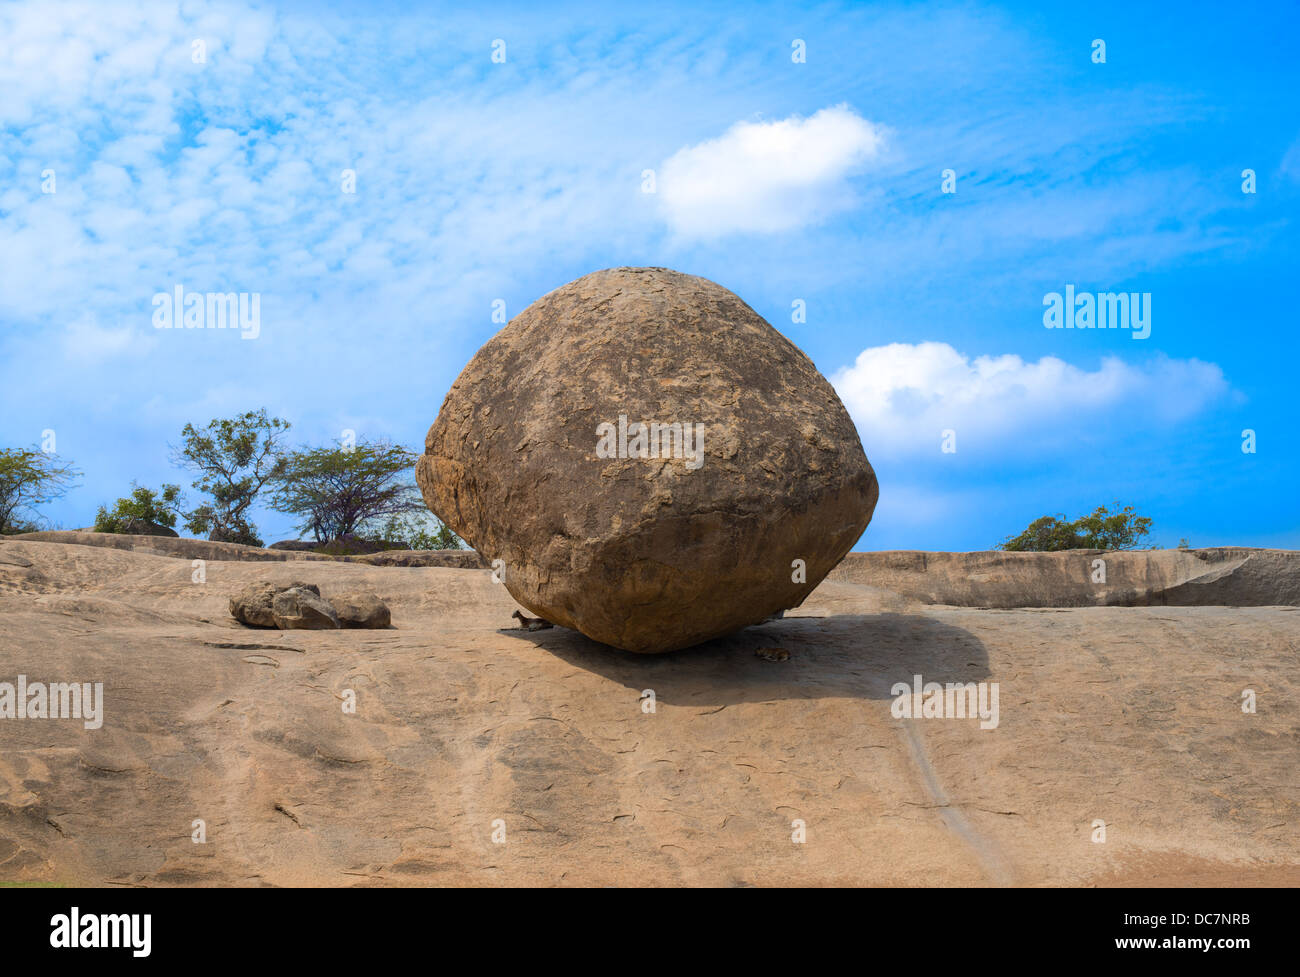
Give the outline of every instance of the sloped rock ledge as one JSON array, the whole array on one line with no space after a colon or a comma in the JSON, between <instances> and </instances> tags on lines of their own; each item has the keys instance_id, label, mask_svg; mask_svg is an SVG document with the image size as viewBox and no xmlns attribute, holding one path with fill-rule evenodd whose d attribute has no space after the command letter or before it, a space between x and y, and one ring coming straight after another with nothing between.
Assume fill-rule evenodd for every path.
<instances>
[{"instance_id":1,"label":"sloped rock ledge","mask_svg":"<svg viewBox=\"0 0 1300 977\"><path fill-rule=\"evenodd\" d=\"M930 604L1004 609L1029 607L1149 606L1300 606L1300 551L1223 547L1190 550L1106 551L1081 550L1047 553L987 551L966 553L899 551L849 554L827 578L885 589ZM1104 583L1100 578L1102 567L1096 566L1098 559L1104 563Z\"/></svg>"},{"instance_id":2,"label":"sloped rock ledge","mask_svg":"<svg viewBox=\"0 0 1300 977\"><path fill-rule=\"evenodd\" d=\"M1079 550L1051 553L886 551L849 553L827 578L887 590L929 604L990 608L1122 606L1300 606L1300 551L1235 547L1114 552ZM375 566L486 569L488 564L475 550L390 551L362 556L334 556L197 540L70 531L49 531L4 537L13 540L54 542L107 547L181 559L288 562L317 561L352 562ZM1095 560L1105 562L1105 582L1093 582Z\"/></svg>"},{"instance_id":3,"label":"sloped rock ledge","mask_svg":"<svg viewBox=\"0 0 1300 977\"><path fill-rule=\"evenodd\" d=\"M462 569L484 569L488 565L475 551L469 550L393 550L366 555L338 556L291 550L262 548L236 544L193 539L90 532L69 530L37 532L4 537L15 541L48 542L105 547L187 560L292 562L313 561L353 562L376 566L417 567L446 567Z\"/></svg>"}]
</instances>

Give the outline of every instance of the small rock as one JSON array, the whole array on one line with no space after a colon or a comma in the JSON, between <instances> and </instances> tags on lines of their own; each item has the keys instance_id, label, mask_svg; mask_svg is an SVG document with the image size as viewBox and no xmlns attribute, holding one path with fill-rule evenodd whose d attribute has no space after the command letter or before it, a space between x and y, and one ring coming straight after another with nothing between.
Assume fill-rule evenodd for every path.
<instances>
[{"instance_id":1,"label":"small rock","mask_svg":"<svg viewBox=\"0 0 1300 977\"><path fill-rule=\"evenodd\" d=\"M298 629L339 629L342 625L332 606L319 596L317 588L293 587L275 594L272 603L272 612L276 626L283 630Z\"/></svg>"},{"instance_id":2,"label":"small rock","mask_svg":"<svg viewBox=\"0 0 1300 977\"><path fill-rule=\"evenodd\" d=\"M232 616L241 623L251 627L274 628L275 624L271 606L277 589L267 581L261 581L247 587L230 598L229 609Z\"/></svg>"},{"instance_id":3,"label":"small rock","mask_svg":"<svg viewBox=\"0 0 1300 977\"><path fill-rule=\"evenodd\" d=\"M292 589L310 594L320 598L318 586L299 582L288 584L275 584L268 581L258 581L232 596L229 603L230 612L235 619L248 626L263 628L280 628L285 627L277 622L274 609L274 600L278 594Z\"/></svg>"},{"instance_id":4,"label":"small rock","mask_svg":"<svg viewBox=\"0 0 1300 977\"><path fill-rule=\"evenodd\" d=\"M365 592L351 592L333 596L328 599L343 628L354 628L381 629L391 626L391 617L390 610L384 602L373 593Z\"/></svg>"}]
</instances>

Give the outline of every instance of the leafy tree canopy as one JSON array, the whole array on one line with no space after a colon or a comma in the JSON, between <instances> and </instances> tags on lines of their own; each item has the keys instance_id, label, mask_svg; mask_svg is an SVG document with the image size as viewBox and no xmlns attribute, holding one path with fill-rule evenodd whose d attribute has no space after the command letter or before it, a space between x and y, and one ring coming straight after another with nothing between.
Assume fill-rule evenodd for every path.
<instances>
[{"instance_id":1,"label":"leafy tree canopy","mask_svg":"<svg viewBox=\"0 0 1300 977\"><path fill-rule=\"evenodd\" d=\"M133 484L133 491L129 498L119 498L111 511L101 504L96 515L94 526L95 532L118 533L129 532L131 523L137 520L174 529L179 513L181 490L178 484L164 484L160 492L156 493L148 488Z\"/></svg>"},{"instance_id":2,"label":"leafy tree canopy","mask_svg":"<svg viewBox=\"0 0 1300 977\"><path fill-rule=\"evenodd\" d=\"M248 510L264 487L282 476L287 461L280 441L291 424L280 418L270 418L264 408L227 419L214 419L201 431L190 424L184 425L182 446L176 450L176 462L200 476L192 485L212 499L187 514L186 527L197 535L208 534L209 539L261 546L262 542L248 516Z\"/></svg>"},{"instance_id":3,"label":"leafy tree canopy","mask_svg":"<svg viewBox=\"0 0 1300 977\"><path fill-rule=\"evenodd\" d=\"M390 517L384 524L379 536L386 542L407 544L413 550L462 549L467 548L462 540L448 527L429 512L425 510L411 515Z\"/></svg>"},{"instance_id":4,"label":"leafy tree canopy","mask_svg":"<svg viewBox=\"0 0 1300 977\"><path fill-rule=\"evenodd\" d=\"M1004 541L998 548L1008 551L1055 551L1075 549L1119 550L1138 548L1139 544L1148 534L1152 520L1147 517L1139 517L1132 506L1120 507L1119 502L1115 502L1115 511L1108 510L1106 506L1100 506L1090 514L1068 522L1064 515L1039 517L1021 533Z\"/></svg>"},{"instance_id":5,"label":"leafy tree canopy","mask_svg":"<svg viewBox=\"0 0 1300 977\"><path fill-rule=\"evenodd\" d=\"M80 472L53 454L34 449L0 449L0 533L14 533L36 529L37 507L62 497L73 485Z\"/></svg>"},{"instance_id":6,"label":"leafy tree canopy","mask_svg":"<svg viewBox=\"0 0 1300 977\"><path fill-rule=\"evenodd\" d=\"M355 445L298 450L287 456L284 467L277 473L271 506L278 511L300 516L299 531L312 533L317 541L327 542L374 527L382 520L425 510L412 476L416 454L387 440L367 441L363 439Z\"/></svg>"}]
</instances>

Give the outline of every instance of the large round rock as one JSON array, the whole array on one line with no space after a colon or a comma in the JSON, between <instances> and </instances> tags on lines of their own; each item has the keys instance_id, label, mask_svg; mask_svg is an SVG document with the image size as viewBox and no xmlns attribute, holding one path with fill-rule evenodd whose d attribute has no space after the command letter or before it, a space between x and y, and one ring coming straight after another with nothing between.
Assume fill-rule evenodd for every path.
<instances>
[{"instance_id":1,"label":"large round rock","mask_svg":"<svg viewBox=\"0 0 1300 977\"><path fill-rule=\"evenodd\" d=\"M505 588L529 612L618 648L649 654L683 648L763 620L778 611L798 605L857 541L872 515L879 489L852 422L833 389L808 358L738 297L711 281L661 268L617 268L589 274L535 301L480 349L450 389L417 466L417 479L429 508L489 560L503 560Z\"/></svg>"}]
</instances>

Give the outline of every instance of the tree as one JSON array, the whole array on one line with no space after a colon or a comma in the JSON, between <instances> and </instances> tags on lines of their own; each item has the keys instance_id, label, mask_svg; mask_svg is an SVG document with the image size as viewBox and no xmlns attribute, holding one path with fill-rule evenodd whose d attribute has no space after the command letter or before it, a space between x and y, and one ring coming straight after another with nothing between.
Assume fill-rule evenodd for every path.
<instances>
[{"instance_id":1,"label":"tree","mask_svg":"<svg viewBox=\"0 0 1300 977\"><path fill-rule=\"evenodd\" d=\"M133 521L174 528L180 511L181 486L174 484L164 484L160 492L156 493L146 487L139 486L132 482L133 490L130 498L119 498L111 512L104 506L100 505L95 518L94 531L108 533L126 533L131 531Z\"/></svg>"},{"instance_id":2,"label":"tree","mask_svg":"<svg viewBox=\"0 0 1300 977\"><path fill-rule=\"evenodd\" d=\"M262 542L248 516L248 511L263 487L280 477L286 461L280 439L291 424L281 418L269 418L264 408L228 419L215 419L202 431L189 424L183 428L183 446L174 452L176 463L200 475L192 486L211 497L211 502L202 504L186 515L186 527L197 535L207 534L211 540L261 546Z\"/></svg>"},{"instance_id":3,"label":"tree","mask_svg":"<svg viewBox=\"0 0 1300 977\"><path fill-rule=\"evenodd\" d=\"M73 487L74 481L81 473L55 455L35 449L0 449L0 533L11 534L35 529L36 507L60 498Z\"/></svg>"},{"instance_id":4,"label":"tree","mask_svg":"<svg viewBox=\"0 0 1300 977\"><path fill-rule=\"evenodd\" d=\"M300 532L311 532L318 542L328 542L373 526L380 520L423 510L424 506L411 475L416 458L413 452L384 440L372 441L361 440L353 447L332 447L300 450L289 455L283 468L278 474L271 506L278 511L302 517Z\"/></svg>"},{"instance_id":5,"label":"tree","mask_svg":"<svg viewBox=\"0 0 1300 977\"><path fill-rule=\"evenodd\" d=\"M385 542L406 544L413 550L466 549L465 543L451 529L426 510L409 516L392 516L384 524L379 537Z\"/></svg>"},{"instance_id":6,"label":"tree","mask_svg":"<svg viewBox=\"0 0 1300 977\"><path fill-rule=\"evenodd\" d=\"M1137 516L1132 505L1119 509L1119 502L1115 502L1116 511L1112 512L1104 506L1100 506L1090 514L1069 522L1064 515L1039 517L1017 536L1008 538L998 548L1008 551L1056 551L1074 549L1120 550L1137 548L1140 541L1149 534L1150 518Z\"/></svg>"}]
</instances>

